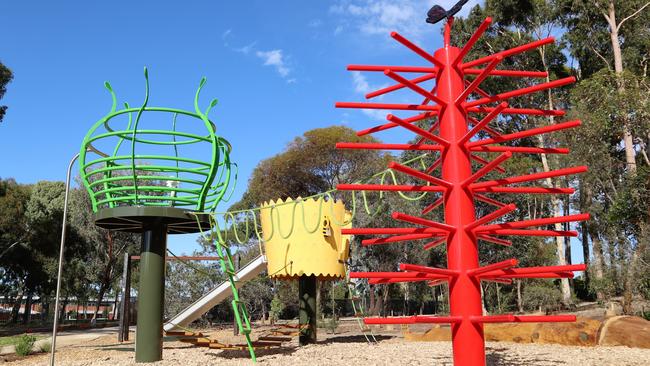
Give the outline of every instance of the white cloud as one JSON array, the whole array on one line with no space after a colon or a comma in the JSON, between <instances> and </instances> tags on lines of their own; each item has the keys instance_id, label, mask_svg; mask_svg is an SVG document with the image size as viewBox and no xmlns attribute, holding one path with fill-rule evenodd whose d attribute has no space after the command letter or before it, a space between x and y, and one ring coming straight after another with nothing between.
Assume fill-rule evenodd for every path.
<instances>
[{"instance_id":1,"label":"white cloud","mask_svg":"<svg viewBox=\"0 0 650 366\"><path fill-rule=\"evenodd\" d=\"M223 32L221 37L224 41L232 32L232 29L227 29L227 30Z\"/></svg>"},{"instance_id":2,"label":"white cloud","mask_svg":"<svg viewBox=\"0 0 650 366\"><path fill-rule=\"evenodd\" d=\"M366 94L370 91L370 87L368 82L364 75L362 74L358 71L352 71L351 73L352 75L355 92L362 94Z\"/></svg>"},{"instance_id":3,"label":"white cloud","mask_svg":"<svg viewBox=\"0 0 650 366\"><path fill-rule=\"evenodd\" d=\"M249 54L254 48L257 42L255 41L245 46L239 48L235 48L234 51L245 54Z\"/></svg>"},{"instance_id":4,"label":"white cloud","mask_svg":"<svg viewBox=\"0 0 650 366\"><path fill-rule=\"evenodd\" d=\"M386 86L371 87L365 76L361 73L357 71L351 71L354 88L354 91L359 94L364 95L372 91L385 87ZM362 109L361 111L366 115L372 118L379 119L385 119L387 113L385 110L371 109ZM380 96L378 99L379 100L383 99Z\"/></svg>"},{"instance_id":5,"label":"white cloud","mask_svg":"<svg viewBox=\"0 0 650 366\"><path fill-rule=\"evenodd\" d=\"M426 14L433 4L438 4L447 9L451 8L458 0L429 0L425 1L409 0L338 0L338 3L330 7L330 13L338 16L339 20L349 22L364 35L386 35L392 31L396 31L416 40L422 39L426 35L437 33L439 27L435 27L425 22ZM458 15L467 15L470 9L484 0L470 0L463 8Z\"/></svg>"},{"instance_id":6,"label":"white cloud","mask_svg":"<svg viewBox=\"0 0 650 366\"><path fill-rule=\"evenodd\" d=\"M273 66L280 75L284 78L288 76L291 70L286 64L282 49L274 49L276 50L264 51L257 51L256 56L262 59L265 66Z\"/></svg>"}]
</instances>

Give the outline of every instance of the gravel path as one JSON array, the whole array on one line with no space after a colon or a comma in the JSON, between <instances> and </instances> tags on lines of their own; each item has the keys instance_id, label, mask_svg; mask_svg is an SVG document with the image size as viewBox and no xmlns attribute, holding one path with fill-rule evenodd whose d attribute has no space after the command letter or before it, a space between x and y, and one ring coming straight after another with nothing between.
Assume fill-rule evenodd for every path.
<instances>
[{"instance_id":1,"label":"gravel path","mask_svg":"<svg viewBox=\"0 0 650 366\"><path fill-rule=\"evenodd\" d=\"M447 365L451 366L451 344L447 342L406 342L398 337L385 337L376 345L368 345L358 336L334 336L318 344L299 348L292 344L279 350L258 351L258 365L328 365ZM488 365L523 366L577 365L582 366L596 365L600 366L615 365L650 365L650 349L636 349L624 347L576 347L552 345L501 343L487 343ZM109 366L134 365L133 343L118 344L113 335L78 345L61 348L57 355L57 365L70 366L111 365ZM222 351L191 347L184 343L170 341L165 343L164 360L150 365L252 365L246 352ZM13 366L44 365L48 364L48 355L41 354L4 364Z\"/></svg>"}]
</instances>

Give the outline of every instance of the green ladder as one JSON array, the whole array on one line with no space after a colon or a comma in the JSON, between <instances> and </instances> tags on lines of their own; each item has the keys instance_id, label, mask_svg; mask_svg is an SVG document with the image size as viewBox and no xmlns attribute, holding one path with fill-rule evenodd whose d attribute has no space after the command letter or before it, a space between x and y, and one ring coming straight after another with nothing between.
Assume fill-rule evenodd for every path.
<instances>
[{"instance_id":1,"label":"green ladder","mask_svg":"<svg viewBox=\"0 0 650 366\"><path fill-rule=\"evenodd\" d=\"M215 240L218 258L220 257L221 268L223 273L227 274L230 284L233 296L232 307L240 334L244 335L246 339L246 343L249 350L252 361L256 362L255 350L250 338L251 328L250 319L244 303L240 300L236 283L239 280L236 276L236 271L230 249L222 240L219 234L217 240Z\"/></svg>"},{"instance_id":2,"label":"green ladder","mask_svg":"<svg viewBox=\"0 0 650 366\"><path fill-rule=\"evenodd\" d=\"M359 295L355 288L355 284L350 281L350 272L348 264L346 262L345 266L346 278L346 283L348 290L349 296L351 300L352 306L357 323L361 331L369 344L377 344L377 341L373 332L371 328L363 323L362 318L365 312ZM359 300L358 304L354 303Z\"/></svg>"}]
</instances>

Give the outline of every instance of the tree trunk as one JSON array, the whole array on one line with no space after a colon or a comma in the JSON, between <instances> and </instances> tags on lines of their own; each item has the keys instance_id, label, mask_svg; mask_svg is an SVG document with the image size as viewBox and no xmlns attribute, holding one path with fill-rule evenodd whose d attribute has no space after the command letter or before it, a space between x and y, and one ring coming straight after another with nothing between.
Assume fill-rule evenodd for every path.
<instances>
[{"instance_id":1,"label":"tree trunk","mask_svg":"<svg viewBox=\"0 0 650 366\"><path fill-rule=\"evenodd\" d=\"M560 284L562 295L562 302L564 306L569 306L571 302L571 290L569 282L567 278L561 278ZM566 265L566 258L564 238L559 236L555 238L557 251L558 265ZM562 209L561 198L556 195L551 195L551 204L553 217L559 217L563 216ZM548 172L551 170L546 153L540 155L544 172ZM541 57L544 70L549 74L549 70L545 56L545 47L540 47L539 51ZM551 89L547 90L547 100L549 110L554 110L554 104ZM554 188L557 186L551 177L545 179L546 185L550 188ZM538 135L538 141L539 147L545 147L543 135ZM563 231L562 223L556 223L553 228L557 231ZM549 125L554 125L554 117L549 115L548 119ZM550 76L546 75L546 82L550 82Z\"/></svg>"},{"instance_id":2,"label":"tree trunk","mask_svg":"<svg viewBox=\"0 0 650 366\"><path fill-rule=\"evenodd\" d=\"M20 306L21 306L22 302L23 293L18 293L13 304L13 308L12 308L10 324L15 324L18 322Z\"/></svg>"},{"instance_id":3,"label":"tree trunk","mask_svg":"<svg viewBox=\"0 0 650 366\"><path fill-rule=\"evenodd\" d=\"M58 319L62 321L65 320L65 310L68 304L69 300L68 296L66 294L66 296L62 302L61 305L60 309L56 310L55 315L59 317Z\"/></svg>"},{"instance_id":4,"label":"tree trunk","mask_svg":"<svg viewBox=\"0 0 650 366\"><path fill-rule=\"evenodd\" d=\"M620 77L623 71L623 64L621 46L618 30L618 25L616 21L616 13L614 1L610 0L607 13L603 14L609 25L610 29L610 37L614 61L615 74ZM635 157L634 143L628 119L624 117L624 120L622 125L623 131L623 140L625 152L625 157L628 170L630 173L635 174L637 169ZM619 93L624 92L625 88L623 82L619 78L618 83L618 89Z\"/></svg>"},{"instance_id":5,"label":"tree trunk","mask_svg":"<svg viewBox=\"0 0 650 366\"><path fill-rule=\"evenodd\" d=\"M96 305L94 311L93 317L90 319L97 319L97 315L102 302L106 291L106 287L103 283L100 287L96 301Z\"/></svg>"},{"instance_id":6,"label":"tree trunk","mask_svg":"<svg viewBox=\"0 0 650 366\"><path fill-rule=\"evenodd\" d=\"M590 262L589 235L586 221L582 221L580 225L581 225L581 237L583 253L583 261L589 270L591 265ZM579 178L579 204L581 212L588 212L587 207L587 202L590 202L591 197L588 197L588 192L586 188L586 185L583 179ZM584 276L585 288L588 289L590 288L590 278L588 270L584 272Z\"/></svg>"},{"instance_id":7,"label":"tree trunk","mask_svg":"<svg viewBox=\"0 0 650 366\"><path fill-rule=\"evenodd\" d=\"M519 312L520 313L524 313L522 296L521 287L522 283L521 280L516 279L517 295L517 304Z\"/></svg>"},{"instance_id":8,"label":"tree trunk","mask_svg":"<svg viewBox=\"0 0 650 366\"><path fill-rule=\"evenodd\" d=\"M25 301L25 307L24 312L22 318L22 324L26 325L27 323L28 325L31 315L32 300L33 294L33 290L29 289L28 291L27 289L27 293Z\"/></svg>"},{"instance_id":9,"label":"tree trunk","mask_svg":"<svg viewBox=\"0 0 650 366\"><path fill-rule=\"evenodd\" d=\"M638 241L636 247L633 252L632 257L626 271L625 277L622 309L624 314L629 315L633 315L633 298L634 288L636 284L636 277L638 273L638 268L641 258L647 247L647 240L643 240L646 236L643 229L640 236L642 239Z\"/></svg>"}]
</instances>

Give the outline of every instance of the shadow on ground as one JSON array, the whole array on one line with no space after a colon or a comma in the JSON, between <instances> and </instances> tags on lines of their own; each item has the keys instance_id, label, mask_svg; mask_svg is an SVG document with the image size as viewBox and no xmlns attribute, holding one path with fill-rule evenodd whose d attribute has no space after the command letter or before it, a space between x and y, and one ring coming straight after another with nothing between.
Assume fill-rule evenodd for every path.
<instances>
[{"instance_id":1,"label":"shadow on ground","mask_svg":"<svg viewBox=\"0 0 650 366\"><path fill-rule=\"evenodd\" d=\"M317 342L317 344L343 343L368 343L368 341L364 335L352 335L350 336L337 336L328 338ZM376 335L374 336L377 341L381 341L391 339L396 337L394 336Z\"/></svg>"},{"instance_id":2,"label":"shadow on ground","mask_svg":"<svg viewBox=\"0 0 650 366\"><path fill-rule=\"evenodd\" d=\"M265 356L276 355L290 355L297 351L298 347L292 346L286 346L282 347L269 349L261 349L254 351L257 358ZM250 359L250 353L246 350L225 350L218 353L208 353L206 354L217 359L219 358L232 359Z\"/></svg>"},{"instance_id":3,"label":"shadow on ground","mask_svg":"<svg viewBox=\"0 0 650 366\"><path fill-rule=\"evenodd\" d=\"M537 365L543 366L566 365L569 363L562 362L555 359L550 354L544 355L537 354L533 357L529 356L517 356L510 353L508 349L504 348L486 347L486 360L488 366L514 366Z\"/></svg>"}]
</instances>

